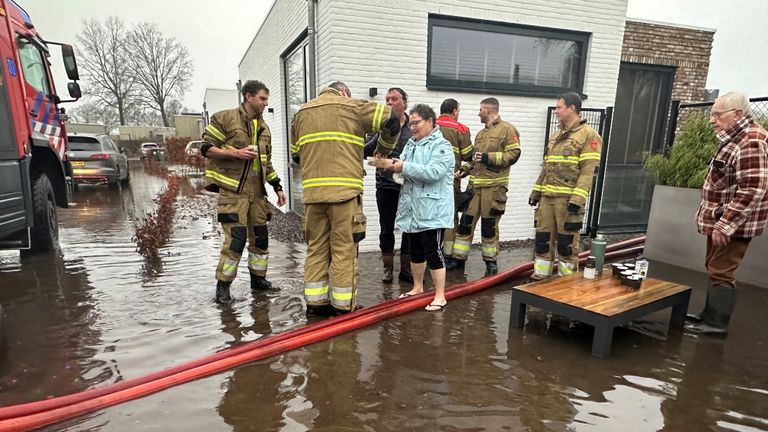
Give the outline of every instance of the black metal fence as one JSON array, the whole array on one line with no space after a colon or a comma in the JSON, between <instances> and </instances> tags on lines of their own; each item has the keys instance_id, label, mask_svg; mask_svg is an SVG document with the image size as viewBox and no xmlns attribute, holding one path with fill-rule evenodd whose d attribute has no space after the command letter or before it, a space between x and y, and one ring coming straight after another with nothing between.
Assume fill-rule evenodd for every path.
<instances>
[{"instance_id":1,"label":"black metal fence","mask_svg":"<svg viewBox=\"0 0 768 432\"><path fill-rule=\"evenodd\" d=\"M692 116L704 114L708 115L714 103L715 102L683 103L679 101L672 101L670 120L667 132L666 145L668 149L673 145L676 135ZM768 123L768 97L759 97L750 99L750 109L755 120L763 124Z\"/></svg>"}]
</instances>

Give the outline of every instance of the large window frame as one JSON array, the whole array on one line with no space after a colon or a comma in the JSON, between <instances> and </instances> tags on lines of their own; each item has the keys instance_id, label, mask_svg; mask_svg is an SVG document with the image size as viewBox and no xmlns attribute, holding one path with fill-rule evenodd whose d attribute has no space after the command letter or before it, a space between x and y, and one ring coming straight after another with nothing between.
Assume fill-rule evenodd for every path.
<instances>
[{"instance_id":1,"label":"large window frame","mask_svg":"<svg viewBox=\"0 0 768 432\"><path fill-rule=\"evenodd\" d=\"M290 147L292 115L289 84L290 84L290 78L289 63L293 56L300 53L302 54L304 80L303 81L303 95L304 103L309 100L309 66L307 57L308 51L308 31L304 30L289 46L280 56L282 71L285 120L285 148L288 155L287 162L287 183L289 186L289 194L288 201L289 209L299 214L303 214L302 193L303 192L300 181L300 166L294 163L290 155Z\"/></svg>"},{"instance_id":2,"label":"large window frame","mask_svg":"<svg viewBox=\"0 0 768 432\"><path fill-rule=\"evenodd\" d=\"M586 97L583 91L585 81L589 42L591 34L577 31L521 25L494 21L429 14L428 21L427 80L427 87L432 90L445 90L475 92L482 91L491 91L495 93L526 96L553 97L565 92L574 91ZM578 43L580 50L580 55L578 63L578 72L577 85L573 87L566 87L467 80L456 80L434 77L432 73L432 56L434 31L434 27L439 27L523 36L535 37L567 41Z\"/></svg>"}]
</instances>

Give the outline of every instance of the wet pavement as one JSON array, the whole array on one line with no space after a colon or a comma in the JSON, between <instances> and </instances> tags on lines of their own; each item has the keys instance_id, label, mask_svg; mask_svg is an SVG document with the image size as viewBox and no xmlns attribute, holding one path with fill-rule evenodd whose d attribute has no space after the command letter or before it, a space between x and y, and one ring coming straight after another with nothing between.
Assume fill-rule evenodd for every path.
<instances>
[{"instance_id":1,"label":"wet pavement","mask_svg":"<svg viewBox=\"0 0 768 432\"><path fill-rule=\"evenodd\" d=\"M353 332L44 429L48 430L365 431L614 431L768 430L768 313L768 290L742 286L728 339L701 338L687 334L666 338L667 312L656 313L615 332L612 355L605 361L590 357L591 328L533 309L523 330L508 328L512 282L452 302L440 313L417 311ZM13 252L0 252L0 302L6 310L6 349L0 356L0 406L22 403L70 393L143 375L239 344L305 325L301 278L305 246L271 241L269 277L281 290L251 298L244 262L233 286L234 306L224 309L213 304L213 274L220 242L210 198L199 194L199 179L183 179L176 228L160 259L148 261L138 255L132 242L134 219L152 208L152 198L165 182L135 166L131 186L117 191L102 187L81 187L75 196L76 208L60 211L61 253L27 258ZM375 253L361 256L360 304L370 305L395 297L410 286L379 283L380 267ZM703 276L653 262L651 275L696 286L690 308L697 311L703 303ZM452 274L449 284L482 277L483 265L475 250L462 279ZM500 256L501 269L531 258L528 250L506 250Z\"/></svg>"}]
</instances>

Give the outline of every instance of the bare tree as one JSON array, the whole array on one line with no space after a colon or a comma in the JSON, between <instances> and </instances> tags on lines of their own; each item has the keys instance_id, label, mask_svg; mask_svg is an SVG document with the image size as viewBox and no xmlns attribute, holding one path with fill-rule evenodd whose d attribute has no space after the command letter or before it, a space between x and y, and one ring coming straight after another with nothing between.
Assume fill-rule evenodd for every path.
<instances>
[{"instance_id":1,"label":"bare tree","mask_svg":"<svg viewBox=\"0 0 768 432\"><path fill-rule=\"evenodd\" d=\"M76 106L69 109L67 113L71 121L78 123L95 124L101 124L106 126L111 129L116 124L118 117L116 110L110 105L106 105L99 100L94 98L90 98L87 101L80 103Z\"/></svg>"},{"instance_id":2,"label":"bare tree","mask_svg":"<svg viewBox=\"0 0 768 432\"><path fill-rule=\"evenodd\" d=\"M79 44L79 64L83 67L88 83L88 95L93 96L103 105L115 107L121 126L126 124L126 113L131 95L134 89L135 81L128 58L128 32L123 21L117 17L109 17L104 23L94 20L84 21L82 33L77 36Z\"/></svg>"},{"instance_id":3,"label":"bare tree","mask_svg":"<svg viewBox=\"0 0 768 432\"><path fill-rule=\"evenodd\" d=\"M129 39L131 48L131 64L136 81L143 91L137 95L141 101L159 112L164 126L169 126L168 109L167 103L175 97L181 99L188 88L193 70L193 66L186 48L174 38L164 36L156 24L144 22L137 25L130 33Z\"/></svg>"}]
</instances>

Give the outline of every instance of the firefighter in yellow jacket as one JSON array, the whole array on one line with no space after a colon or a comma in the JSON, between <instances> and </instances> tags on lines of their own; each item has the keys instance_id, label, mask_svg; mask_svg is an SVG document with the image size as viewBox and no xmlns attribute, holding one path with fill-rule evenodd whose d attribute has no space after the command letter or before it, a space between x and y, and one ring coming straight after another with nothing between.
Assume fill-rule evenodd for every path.
<instances>
[{"instance_id":1,"label":"firefighter in yellow jacket","mask_svg":"<svg viewBox=\"0 0 768 432\"><path fill-rule=\"evenodd\" d=\"M560 123L560 128L549 140L541 171L528 200L531 206L537 206L535 214L536 233L535 238L535 254L533 279L544 279L552 274L556 250L559 258L558 272L560 276L570 274L578 269L578 261L580 234L584 217L584 208L589 195L595 171L600 159L602 140L598 133L580 118L582 99L577 93L567 93L558 98L555 113Z\"/></svg>"},{"instance_id":2,"label":"firefighter in yellow jacket","mask_svg":"<svg viewBox=\"0 0 768 432\"><path fill-rule=\"evenodd\" d=\"M472 144L470 132L468 127L458 121L460 108L458 102L454 99L450 98L444 100L441 105L440 115L437 119L436 124L440 129L445 139L451 143L455 159L454 199L457 201L461 192L461 176L460 176L462 161L468 162L472 160L474 148ZM458 212L454 213L454 229L445 229L443 246L443 250L446 260L446 269L459 268L465 261L453 260L454 241L456 236L456 227L458 227Z\"/></svg>"},{"instance_id":3,"label":"firefighter in yellow jacket","mask_svg":"<svg viewBox=\"0 0 768 432\"><path fill-rule=\"evenodd\" d=\"M305 234L307 249L304 275L305 287L304 291L308 313L322 315L347 312L356 308L357 262L357 244L365 237L366 219L362 209L364 135L369 132L380 132L375 153L387 156L395 146L400 132L399 118L387 105L351 98L350 91L344 83L336 82L321 91L320 95L302 106L293 119L291 130L291 156L301 167L303 191Z\"/></svg>"},{"instance_id":4,"label":"firefighter in yellow jacket","mask_svg":"<svg viewBox=\"0 0 768 432\"><path fill-rule=\"evenodd\" d=\"M496 274L498 270L497 261L499 237L498 229L500 217L504 214L506 206L510 167L518 161L521 151L518 131L513 125L501 119L499 115L499 101L495 98L486 98L481 103L478 115L485 126L476 137L472 162L462 167L462 175L470 174L468 190L473 194L466 210L461 216L454 245L453 258L460 268L468 256L477 222L481 222L482 256L486 266L486 275Z\"/></svg>"},{"instance_id":5,"label":"firefighter in yellow jacket","mask_svg":"<svg viewBox=\"0 0 768 432\"><path fill-rule=\"evenodd\" d=\"M230 286L236 276L239 262L248 241L248 264L253 294L271 288L271 283L265 279L268 261L268 232L267 223L271 216L268 203L265 182L270 184L276 193L278 206L285 205L286 199L279 178L271 163L271 136L269 128L262 118L263 109L268 105L269 89L259 81L249 80L242 87L243 102L240 107L215 113L203 134L204 143L199 151L206 157L206 190L219 192L217 217L223 228L225 237L216 271L217 284L216 291L216 302L223 304L231 303Z\"/></svg>"}]
</instances>

